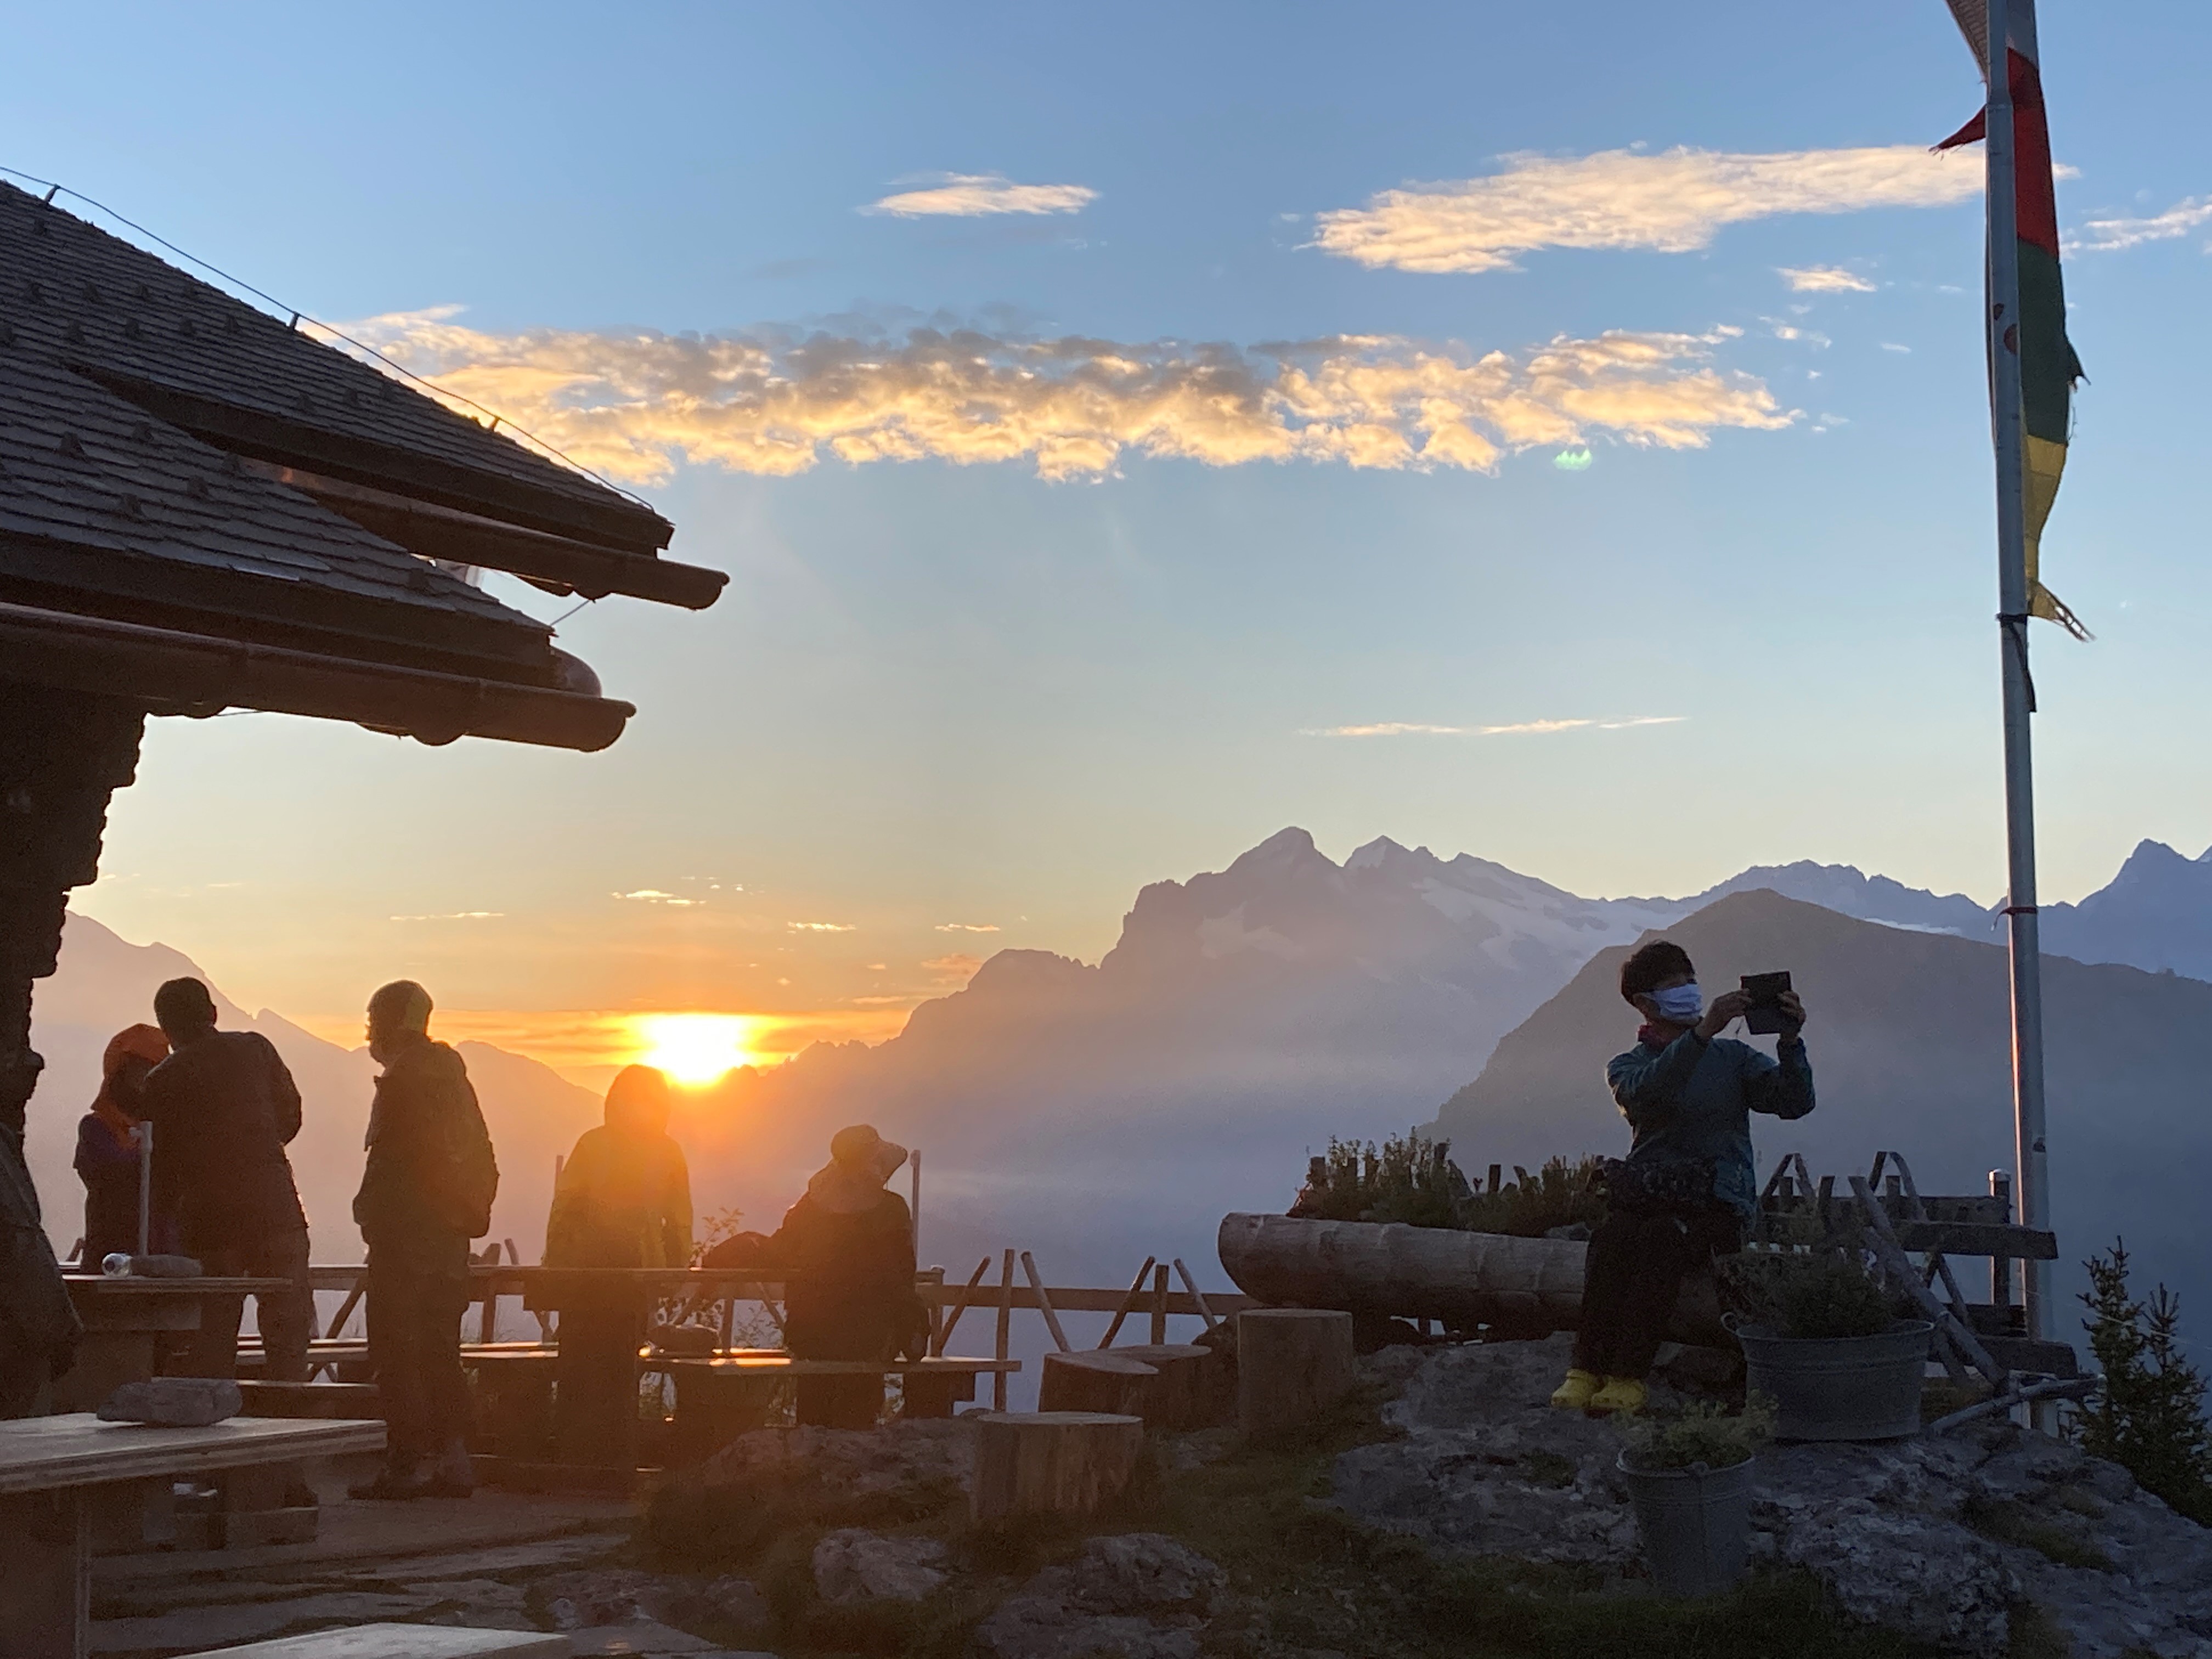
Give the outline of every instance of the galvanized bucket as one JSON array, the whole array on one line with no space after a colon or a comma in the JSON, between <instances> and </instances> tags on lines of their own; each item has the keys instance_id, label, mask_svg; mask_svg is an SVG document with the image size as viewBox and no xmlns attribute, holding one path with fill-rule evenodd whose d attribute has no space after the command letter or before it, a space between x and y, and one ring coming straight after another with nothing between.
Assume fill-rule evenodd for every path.
<instances>
[{"instance_id":1,"label":"galvanized bucket","mask_svg":"<svg viewBox=\"0 0 2212 1659\"><path fill-rule=\"evenodd\" d=\"M1885 1334L1857 1338L1790 1339L1758 1326L1734 1326L1747 1360L1747 1389L1765 1394L1778 1403L1777 1437L1784 1440L1850 1441L1899 1438L1917 1433L1921 1426L1921 1398L1933 1326L1927 1321L1899 1321Z\"/></svg>"},{"instance_id":2,"label":"galvanized bucket","mask_svg":"<svg viewBox=\"0 0 2212 1659\"><path fill-rule=\"evenodd\" d=\"M1744 1572L1747 1553L1753 1459L1718 1471L1699 1464L1685 1470L1643 1470L1633 1467L1625 1451L1616 1463L1626 1483L1647 1561L1662 1594L1686 1598L1718 1594L1731 1589Z\"/></svg>"}]
</instances>

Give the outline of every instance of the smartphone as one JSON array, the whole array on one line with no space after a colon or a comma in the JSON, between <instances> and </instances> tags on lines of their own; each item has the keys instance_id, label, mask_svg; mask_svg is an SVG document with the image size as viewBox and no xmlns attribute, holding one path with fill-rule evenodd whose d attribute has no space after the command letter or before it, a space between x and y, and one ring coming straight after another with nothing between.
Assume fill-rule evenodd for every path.
<instances>
[{"instance_id":1,"label":"smartphone","mask_svg":"<svg viewBox=\"0 0 2212 1659\"><path fill-rule=\"evenodd\" d=\"M1789 971L1745 975L1741 981L1741 988L1751 999L1745 1018L1747 1031L1755 1034L1778 1034L1784 1030L1786 1023L1778 1006L1780 994L1793 988Z\"/></svg>"}]
</instances>

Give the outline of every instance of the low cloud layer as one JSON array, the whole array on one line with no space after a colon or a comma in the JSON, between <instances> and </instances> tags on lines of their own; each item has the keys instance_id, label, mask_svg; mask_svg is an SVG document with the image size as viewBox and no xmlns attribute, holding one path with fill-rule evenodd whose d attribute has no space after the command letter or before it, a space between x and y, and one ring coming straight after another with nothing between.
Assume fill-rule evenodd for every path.
<instances>
[{"instance_id":1,"label":"low cloud layer","mask_svg":"<svg viewBox=\"0 0 2212 1659\"><path fill-rule=\"evenodd\" d=\"M1594 717L1544 719L1507 724L1476 726L1459 726L1398 722L1389 722L1312 729L1300 732L1304 736L1340 738L1363 738L1414 735L1463 736L1538 735L1587 728L1613 730L1676 723L1686 720L1686 716L1639 716L1617 720L1601 720Z\"/></svg>"},{"instance_id":2,"label":"low cloud layer","mask_svg":"<svg viewBox=\"0 0 2212 1659\"><path fill-rule=\"evenodd\" d=\"M1705 248L1723 225L1784 214L1838 213L1885 207L1943 205L1974 198L1983 187L1980 158L1899 145L1754 155L1677 149L1654 155L1621 149L1571 159L1521 154L1504 157L1504 171L1491 176L1383 191L1363 207L1320 214L1315 243L1326 252L1370 266L1426 273L1480 272L1514 269L1516 255L1542 248L1643 249L1682 253Z\"/></svg>"},{"instance_id":3,"label":"low cloud layer","mask_svg":"<svg viewBox=\"0 0 2212 1659\"><path fill-rule=\"evenodd\" d=\"M1875 291L1877 285L1870 280L1843 268L1830 265L1799 268L1782 267L1777 269L1793 291L1808 293L1869 293Z\"/></svg>"},{"instance_id":4,"label":"low cloud layer","mask_svg":"<svg viewBox=\"0 0 2212 1659\"><path fill-rule=\"evenodd\" d=\"M2063 248L2068 253L2121 251L2151 242L2181 239L2212 222L2212 198L2187 198L2160 214L2144 217L2118 217L2087 221L2081 230L2067 239Z\"/></svg>"},{"instance_id":5,"label":"low cloud layer","mask_svg":"<svg viewBox=\"0 0 2212 1659\"><path fill-rule=\"evenodd\" d=\"M1169 341L1129 343L1080 337L1032 340L969 330L915 329L901 337L614 334L546 329L501 336L470 328L450 308L380 317L348 327L387 356L611 477L647 483L689 462L770 476L802 473L826 459L1028 463L1048 480L1099 477L1128 454L1184 458L1217 465L1305 460L1378 469L1492 469L1504 454L1534 447L1584 446L1595 437L1673 449L1703 447L1716 429L1777 430L1796 418L1758 377L1716 366L1713 355L1741 331L1695 335L1614 331L1588 339L1561 337L1516 355L1382 336L1347 336L1251 347Z\"/></svg>"},{"instance_id":6,"label":"low cloud layer","mask_svg":"<svg viewBox=\"0 0 2212 1659\"><path fill-rule=\"evenodd\" d=\"M861 210L895 216L980 216L995 215L1051 215L1079 212L1098 196L1097 190L1077 185L1030 185L1015 183L1000 175L946 174L924 187L886 196Z\"/></svg>"}]
</instances>

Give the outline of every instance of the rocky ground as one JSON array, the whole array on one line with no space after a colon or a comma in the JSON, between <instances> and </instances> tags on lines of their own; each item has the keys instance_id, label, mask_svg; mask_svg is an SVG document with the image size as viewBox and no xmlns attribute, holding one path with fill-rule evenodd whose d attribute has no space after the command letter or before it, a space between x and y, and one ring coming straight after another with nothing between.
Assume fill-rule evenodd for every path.
<instances>
[{"instance_id":1,"label":"rocky ground","mask_svg":"<svg viewBox=\"0 0 2212 1659\"><path fill-rule=\"evenodd\" d=\"M190 1651L331 1623L388 1619L570 1632L580 1656L928 1655L956 1659L1315 1659L1477 1653L1684 1656L1962 1654L1976 1659L2212 1659L2212 1535L2140 1492L2123 1470L2008 1425L1886 1445L1771 1448L1758 1462L1753 1554L1771 1569L1729 1602L1684 1611L1657 1603L1644 1575L1611 1425L1550 1410L1545 1400L1566 1360L1562 1338L1543 1342L1392 1349L1362 1363L1369 1392L1342 1423L1304 1448L1245 1449L1224 1429L1165 1442L1123 1508L1087 1529L976 1534L964 1522L970 1436L959 1423L915 1423L868 1433L767 1429L744 1437L668 1491L637 1536L605 1529L526 1545L229 1571L105 1590L94 1651L114 1657Z\"/></svg>"},{"instance_id":2,"label":"rocky ground","mask_svg":"<svg viewBox=\"0 0 2212 1659\"><path fill-rule=\"evenodd\" d=\"M2176 1515L2120 1469L2047 1437L1996 1423L1976 1430L1886 1444L1772 1447L1757 1462L1753 1557L1810 1570L1851 1617L1955 1652L1992 1657L2008 1652L2012 1609L2030 1602L2069 1641L2075 1659L2154 1654L2160 1659L2212 1659L2212 1532ZM1335 1461L1332 1501L1351 1514L1456 1554L1500 1555L1633 1571L1638 1553L1635 1524L1614 1462L1620 1440L1608 1425L1547 1407L1572 1339L1540 1342L1389 1352L1367 1364L1396 1389L1382 1415L1403 1437L1357 1448Z\"/></svg>"}]
</instances>

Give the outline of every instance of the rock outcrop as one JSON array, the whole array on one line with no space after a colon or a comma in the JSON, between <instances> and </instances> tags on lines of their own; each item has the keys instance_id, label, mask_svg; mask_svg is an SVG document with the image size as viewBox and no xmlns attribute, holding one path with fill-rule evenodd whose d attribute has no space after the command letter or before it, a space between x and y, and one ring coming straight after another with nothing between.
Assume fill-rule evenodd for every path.
<instances>
[{"instance_id":1,"label":"rock outcrop","mask_svg":"<svg viewBox=\"0 0 2212 1659\"><path fill-rule=\"evenodd\" d=\"M2212 1534L2139 1490L2125 1471L2049 1437L1996 1422L1965 1433L1884 1443L1780 1446L1761 1454L1755 1477L1753 1555L1813 1571L1852 1617L1980 1659L2005 1653L2014 1607L2031 1601L2070 1640L2075 1659L2114 1659L2148 1652L2162 1659L2212 1659ZM1405 1437L1347 1451L1334 1464L1332 1502L1351 1514L1449 1552L1635 1570L1639 1542L1614 1462L1621 1441L1611 1425L1548 1409L1547 1395L1567 1362L1570 1338L1540 1342L1393 1352L1368 1363L1370 1376L1398 1389L1384 1416Z\"/></svg>"},{"instance_id":2,"label":"rock outcrop","mask_svg":"<svg viewBox=\"0 0 2212 1659\"><path fill-rule=\"evenodd\" d=\"M1226 1590L1226 1577L1217 1565L1164 1534L1143 1533L1092 1538L1073 1561L1042 1570L985 1619L976 1633L976 1650L993 1659L1197 1659L1205 1621L1216 1611Z\"/></svg>"}]
</instances>

